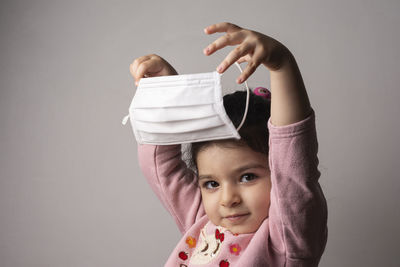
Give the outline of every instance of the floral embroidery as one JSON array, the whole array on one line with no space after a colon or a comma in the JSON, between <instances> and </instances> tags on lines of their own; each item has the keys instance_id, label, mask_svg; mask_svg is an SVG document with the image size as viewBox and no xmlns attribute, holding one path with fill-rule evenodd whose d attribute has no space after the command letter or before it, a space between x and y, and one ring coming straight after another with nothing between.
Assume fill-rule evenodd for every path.
<instances>
[{"instance_id":1,"label":"floral embroidery","mask_svg":"<svg viewBox=\"0 0 400 267\"><path fill-rule=\"evenodd\" d=\"M219 233L221 232L217 229L216 228L215 237L215 238L220 240L222 243L224 239L224 233Z\"/></svg>"},{"instance_id":2,"label":"floral embroidery","mask_svg":"<svg viewBox=\"0 0 400 267\"><path fill-rule=\"evenodd\" d=\"M222 242L224 239L224 234L225 229L219 226L215 229L209 234L206 233L207 226L210 225L210 221L201 229L199 238L196 241L196 248L191 252L190 259L190 264L198 265L202 265L210 263L214 259L218 256L222 249ZM215 266L219 266L218 264Z\"/></svg>"},{"instance_id":3,"label":"floral embroidery","mask_svg":"<svg viewBox=\"0 0 400 267\"><path fill-rule=\"evenodd\" d=\"M238 244L232 244L231 246L230 244L229 250L230 248L230 253L231 253L237 256L240 254L241 248Z\"/></svg>"},{"instance_id":4,"label":"floral embroidery","mask_svg":"<svg viewBox=\"0 0 400 267\"><path fill-rule=\"evenodd\" d=\"M193 248L196 247L196 239L194 237L190 236L188 236L186 240L187 245L188 243L189 248Z\"/></svg>"},{"instance_id":5,"label":"floral embroidery","mask_svg":"<svg viewBox=\"0 0 400 267\"><path fill-rule=\"evenodd\" d=\"M183 260L187 260L188 258L188 254L182 251L179 253L179 258Z\"/></svg>"},{"instance_id":6,"label":"floral embroidery","mask_svg":"<svg viewBox=\"0 0 400 267\"><path fill-rule=\"evenodd\" d=\"M229 267L229 262L226 260L222 260L219 264L220 267Z\"/></svg>"}]
</instances>

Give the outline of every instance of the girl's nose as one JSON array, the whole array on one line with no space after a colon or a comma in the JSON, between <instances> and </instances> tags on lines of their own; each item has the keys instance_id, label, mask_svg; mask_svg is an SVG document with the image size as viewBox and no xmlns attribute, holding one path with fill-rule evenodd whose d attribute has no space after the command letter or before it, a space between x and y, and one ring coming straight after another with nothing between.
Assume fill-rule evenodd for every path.
<instances>
[{"instance_id":1,"label":"girl's nose","mask_svg":"<svg viewBox=\"0 0 400 267\"><path fill-rule=\"evenodd\" d=\"M241 200L240 194L239 193L234 186L230 185L226 185L222 187L220 199L220 204L225 207L232 207L237 205L240 204Z\"/></svg>"}]
</instances>

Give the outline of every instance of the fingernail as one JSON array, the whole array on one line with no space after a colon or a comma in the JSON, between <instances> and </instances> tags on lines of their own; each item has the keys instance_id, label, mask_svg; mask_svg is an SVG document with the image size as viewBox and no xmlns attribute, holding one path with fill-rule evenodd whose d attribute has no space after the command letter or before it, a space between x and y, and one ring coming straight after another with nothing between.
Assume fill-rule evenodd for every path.
<instances>
[{"instance_id":1,"label":"fingernail","mask_svg":"<svg viewBox=\"0 0 400 267\"><path fill-rule=\"evenodd\" d=\"M135 83L136 87L138 84L138 82L136 80Z\"/></svg>"},{"instance_id":2,"label":"fingernail","mask_svg":"<svg viewBox=\"0 0 400 267\"><path fill-rule=\"evenodd\" d=\"M223 65L222 64L217 67L217 71L221 72L223 69Z\"/></svg>"},{"instance_id":3,"label":"fingernail","mask_svg":"<svg viewBox=\"0 0 400 267\"><path fill-rule=\"evenodd\" d=\"M243 78L238 78L237 80L237 84L238 82L239 84L243 82Z\"/></svg>"}]
</instances>

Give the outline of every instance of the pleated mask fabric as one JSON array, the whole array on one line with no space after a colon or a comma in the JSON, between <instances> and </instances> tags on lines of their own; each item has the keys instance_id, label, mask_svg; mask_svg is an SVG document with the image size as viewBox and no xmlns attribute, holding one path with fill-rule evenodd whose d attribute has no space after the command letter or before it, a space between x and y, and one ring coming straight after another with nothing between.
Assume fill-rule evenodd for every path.
<instances>
[{"instance_id":1,"label":"pleated mask fabric","mask_svg":"<svg viewBox=\"0 0 400 267\"><path fill-rule=\"evenodd\" d=\"M129 118L137 142L141 144L166 145L179 144L231 138L240 139L238 131L244 121L248 107L248 100L241 125L236 129L226 113L223 104L223 100L221 84L221 74L215 71L214 72L190 74L153 77L140 79L136 92L129 108L129 115L124 117L122 123L124 126Z\"/></svg>"}]
</instances>

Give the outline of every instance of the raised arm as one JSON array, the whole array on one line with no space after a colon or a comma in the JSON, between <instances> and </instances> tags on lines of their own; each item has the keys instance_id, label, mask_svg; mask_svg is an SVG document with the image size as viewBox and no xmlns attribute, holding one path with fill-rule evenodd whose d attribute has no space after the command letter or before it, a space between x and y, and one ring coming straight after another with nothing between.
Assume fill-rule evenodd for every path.
<instances>
[{"instance_id":1,"label":"raised arm","mask_svg":"<svg viewBox=\"0 0 400 267\"><path fill-rule=\"evenodd\" d=\"M317 152L318 148L317 138L315 130L315 119L300 72L294 57L288 49L278 41L266 35L225 22L212 25L204 29L206 34L221 32L226 33L208 46L204 51L207 56L224 47L238 45L227 56L217 68L218 72L222 73L230 66L236 62L247 62L247 66L237 79L237 83L243 83L262 63L271 73L271 116L269 121L270 139L270 150L269 160L271 171L271 204L269 216L270 241L277 254L285 255L287 262L287 266L316 266L326 244L327 230L326 226L327 218L326 202L318 181L319 177Z\"/></svg>"},{"instance_id":2,"label":"raised arm","mask_svg":"<svg viewBox=\"0 0 400 267\"><path fill-rule=\"evenodd\" d=\"M269 121L270 140L269 145L269 162L271 170L271 203L269 214L270 241L277 254L285 254L287 261L287 266L317 266L326 244L327 238L327 208L326 201L318 181L320 176L318 168L318 145L315 127L315 115L312 110L310 115L303 120L289 125L281 126L275 126Z\"/></svg>"},{"instance_id":3,"label":"raised arm","mask_svg":"<svg viewBox=\"0 0 400 267\"><path fill-rule=\"evenodd\" d=\"M201 194L197 184L197 180L194 173L188 168L181 158L181 145L158 146L150 145L138 145L138 156L141 169L151 187L164 206L173 217L180 231L183 233L195 223L200 218L206 214L201 203Z\"/></svg>"},{"instance_id":4,"label":"raised arm","mask_svg":"<svg viewBox=\"0 0 400 267\"><path fill-rule=\"evenodd\" d=\"M270 69L271 85L271 121L274 126L281 126L291 124L302 120L309 116L311 112L310 104L300 71L298 67L295 59L288 49L281 47L282 51L277 51L280 62L276 69Z\"/></svg>"},{"instance_id":5,"label":"raised arm","mask_svg":"<svg viewBox=\"0 0 400 267\"><path fill-rule=\"evenodd\" d=\"M158 146L138 144L138 156L141 169L153 190L166 208L174 218L181 232L185 232L196 220L205 214L201 204L201 196L195 175L186 165L181 158L181 145ZM169 75L177 75L176 70L163 58L154 54L138 57L130 66L130 71L137 85L141 78Z\"/></svg>"}]
</instances>

